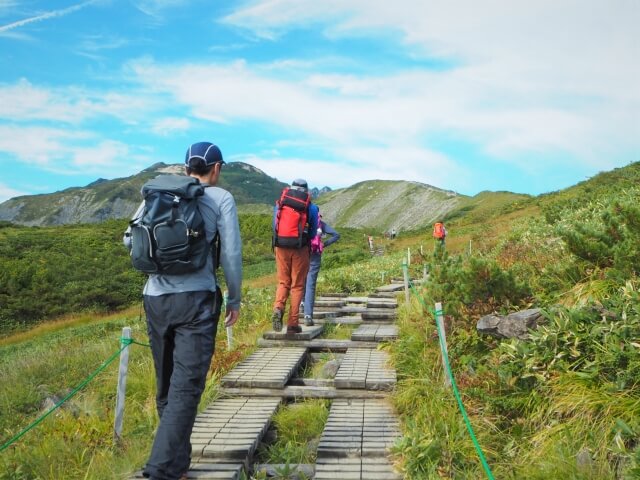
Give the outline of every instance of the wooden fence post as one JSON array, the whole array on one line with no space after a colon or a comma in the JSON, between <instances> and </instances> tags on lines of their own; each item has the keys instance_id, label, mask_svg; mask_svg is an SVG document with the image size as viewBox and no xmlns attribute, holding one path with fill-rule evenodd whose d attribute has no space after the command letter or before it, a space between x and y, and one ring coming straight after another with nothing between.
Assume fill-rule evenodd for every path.
<instances>
[{"instance_id":1,"label":"wooden fence post","mask_svg":"<svg viewBox=\"0 0 640 480\"><path fill-rule=\"evenodd\" d=\"M231 351L233 346L233 337L232 326L226 327L227 345L228 351ZM226 307L228 299L228 293L225 289L223 296L223 301L222 312L221 314L226 322Z\"/></svg>"},{"instance_id":2,"label":"wooden fence post","mask_svg":"<svg viewBox=\"0 0 640 480\"><path fill-rule=\"evenodd\" d=\"M403 269L404 285L405 295L405 299L407 306L410 304L409 280L408 266L406 262L407 261L403 261L403 266L402 264Z\"/></svg>"},{"instance_id":3,"label":"wooden fence post","mask_svg":"<svg viewBox=\"0 0 640 480\"><path fill-rule=\"evenodd\" d=\"M117 394L114 425L114 439L118 442L121 438L123 424L124 406L125 408L126 383L128 370L129 354L129 344L122 349L120 355L119 372L117 388ZM121 347L124 346L125 342L131 338L131 327L124 327L122 331Z\"/></svg>"},{"instance_id":4,"label":"wooden fence post","mask_svg":"<svg viewBox=\"0 0 640 480\"><path fill-rule=\"evenodd\" d=\"M444 372L444 382L447 387L451 387L451 380L445 359L445 356L448 356L448 352L446 338L446 333L443 318L442 310L442 306L441 302L435 303L436 316L436 320L438 329L441 336L441 345L442 361Z\"/></svg>"}]
</instances>

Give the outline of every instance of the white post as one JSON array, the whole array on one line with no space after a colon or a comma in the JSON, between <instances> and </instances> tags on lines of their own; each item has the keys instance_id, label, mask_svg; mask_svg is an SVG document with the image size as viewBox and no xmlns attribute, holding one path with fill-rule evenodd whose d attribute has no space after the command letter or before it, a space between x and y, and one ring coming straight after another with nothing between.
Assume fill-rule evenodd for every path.
<instances>
[{"instance_id":1,"label":"white post","mask_svg":"<svg viewBox=\"0 0 640 480\"><path fill-rule=\"evenodd\" d=\"M121 439L125 401L127 375L128 371L129 351L129 346L125 346L120 353L119 376L118 375L117 393L114 427L114 438L117 442ZM122 333L121 346L124 346L126 340L131 338L131 327L124 327Z\"/></svg>"},{"instance_id":2,"label":"white post","mask_svg":"<svg viewBox=\"0 0 640 480\"><path fill-rule=\"evenodd\" d=\"M440 301L435 304L436 314L436 319L438 331L441 336L441 346L442 360L444 372L444 379L446 387L451 387L451 380L446 364L445 360L445 356L448 356L448 352L446 338L446 333L444 325L442 310L442 305Z\"/></svg>"},{"instance_id":3,"label":"white post","mask_svg":"<svg viewBox=\"0 0 640 480\"><path fill-rule=\"evenodd\" d=\"M227 343L227 347L229 351L232 350L233 342L233 337L232 326L228 326L226 329ZM228 293L225 289L223 296L223 302L222 311L221 315L226 319L226 307L228 299Z\"/></svg>"},{"instance_id":4,"label":"white post","mask_svg":"<svg viewBox=\"0 0 640 480\"><path fill-rule=\"evenodd\" d=\"M380 284L384 285L385 277L385 272L383 272L385 271L381 272L382 279L382 283Z\"/></svg>"},{"instance_id":5,"label":"white post","mask_svg":"<svg viewBox=\"0 0 640 480\"><path fill-rule=\"evenodd\" d=\"M421 243L420 248L420 255L422 256L424 255L423 250L423 246Z\"/></svg>"},{"instance_id":6,"label":"white post","mask_svg":"<svg viewBox=\"0 0 640 480\"><path fill-rule=\"evenodd\" d=\"M427 264L423 264L423 281L426 281L427 277Z\"/></svg>"},{"instance_id":7,"label":"white post","mask_svg":"<svg viewBox=\"0 0 640 480\"><path fill-rule=\"evenodd\" d=\"M471 256L472 252L472 242L470 238L469 243L469 256Z\"/></svg>"},{"instance_id":8,"label":"white post","mask_svg":"<svg viewBox=\"0 0 640 480\"><path fill-rule=\"evenodd\" d=\"M403 270L404 284L405 296L406 304L409 305L410 303L409 280L408 267L407 262L403 262Z\"/></svg>"},{"instance_id":9,"label":"white post","mask_svg":"<svg viewBox=\"0 0 640 480\"><path fill-rule=\"evenodd\" d=\"M410 265L411 259L410 248L407 248L407 265Z\"/></svg>"}]
</instances>

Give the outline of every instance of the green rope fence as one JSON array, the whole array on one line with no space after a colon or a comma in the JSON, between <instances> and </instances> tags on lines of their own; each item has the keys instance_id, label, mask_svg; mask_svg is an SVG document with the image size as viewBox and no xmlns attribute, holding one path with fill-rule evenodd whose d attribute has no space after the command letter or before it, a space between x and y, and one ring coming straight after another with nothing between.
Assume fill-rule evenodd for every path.
<instances>
[{"instance_id":1,"label":"green rope fence","mask_svg":"<svg viewBox=\"0 0 640 480\"><path fill-rule=\"evenodd\" d=\"M421 295L420 296L412 282L409 282L409 286L412 292L421 303L426 311L432 314L436 321L436 325L444 366L451 382L451 386L466 427L486 474L490 480L495 480L481 447L477 439L463 403L450 364L444 338L444 333L437 321L437 316L443 314L442 310L436 310L428 306Z\"/></svg>"},{"instance_id":2,"label":"green rope fence","mask_svg":"<svg viewBox=\"0 0 640 480\"><path fill-rule=\"evenodd\" d=\"M135 341L135 339L120 337L121 347L106 360L93 372L68 394L62 399L27 427L10 439L0 447L0 453L16 442L28 432L44 421L47 417L79 392L101 372L114 361L123 350L133 343L141 346L150 347L150 345Z\"/></svg>"}]
</instances>

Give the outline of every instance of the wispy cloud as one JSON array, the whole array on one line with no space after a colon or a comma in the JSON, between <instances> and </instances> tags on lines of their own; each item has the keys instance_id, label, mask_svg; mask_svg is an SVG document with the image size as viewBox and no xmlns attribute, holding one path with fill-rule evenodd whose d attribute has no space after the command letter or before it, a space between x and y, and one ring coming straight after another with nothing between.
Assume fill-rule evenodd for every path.
<instances>
[{"instance_id":1,"label":"wispy cloud","mask_svg":"<svg viewBox=\"0 0 640 480\"><path fill-rule=\"evenodd\" d=\"M159 120L155 122L152 126L152 131L158 135L163 136L167 136L173 134L177 132L182 132L187 130L191 127L191 122L186 118L171 117L167 117Z\"/></svg>"},{"instance_id":2,"label":"wispy cloud","mask_svg":"<svg viewBox=\"0 0 640 480\"><path fill-rule=\"evenodd\" d=\"M90 0L62 9L51 11L38 15L11 23L6 25L0 26L0 33L15 29L33 23L51 19L53 18L62 17L75 12L85 7L98 2L102 0Z\"/></svg>"},{"instance_id":3,"label":"wispy cloud","mask_svg":"<svg viewBox=\"0 0 640 480\"><path fill-rule=\"evenodd\" d=\"M142 91L121 92L115 91L91 90L70 85L56 88L47 88L35 86L24 78L15 83L8 85L0 85L0 104L4 106L0 111L0 119L13 122L43 121L59 123L79 124L89 119L104 116L114 117L125 123L132 123L148 117L151 112L157 110L162 103L160 99L156 99Z\"/></svg>"},{"instance_id":4,"label":"wispy cloud","mask_svg":"<svg viewBox=\"0 0 640 480\"><path fill-rule=\"evenodd\" d=\"M17 196L26 195L27 193L10 187L4 184L0 183L0 203L1 203L9 199Z\"/></svg>"}]
</instances>

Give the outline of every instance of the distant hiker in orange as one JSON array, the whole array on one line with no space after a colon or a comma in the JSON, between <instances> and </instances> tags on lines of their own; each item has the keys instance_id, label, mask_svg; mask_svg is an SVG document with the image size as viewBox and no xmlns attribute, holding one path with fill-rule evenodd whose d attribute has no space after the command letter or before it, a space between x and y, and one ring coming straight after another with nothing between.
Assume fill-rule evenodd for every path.
<instances>
[{"instance_id":1,"label":"distant hiker in orange","mask_svg":"<svg viewBox=\"0 0 640 480\"><path fill-rule=\"evenodd\" d=\"M319 212L318 207L312 203L306 180L296 178L291 186L284 189L274 208L273 221L273 244L275 253L278 284L275 301L273 306L272 321L273 330L277 332L282 330L282 320L287 300L290 296L289 314L287 324L287 334L301 333L302 329L299 325L299 308L303 298L304 289L310 262L310 242L318 228Z\"/></svg>"},{"instance_id":2,"label":"distant hiker in orange","mask_svg":"<svg viewBox=\"0 0 640 480\"><path fill-rule=\"evenodd\" d=\"M433 229L433 237L436 243L436 250L444 250L445 246L445 240L447 235L447 231L445 227L443 222L439 221L434 224Z\"/></svg>"}]
</instances>

